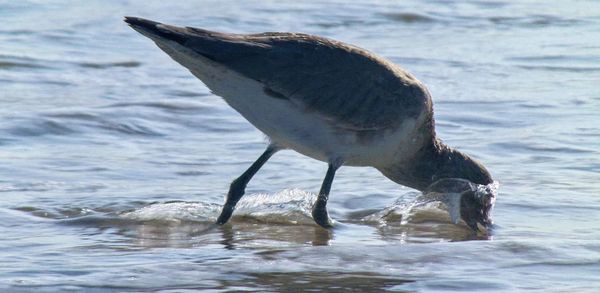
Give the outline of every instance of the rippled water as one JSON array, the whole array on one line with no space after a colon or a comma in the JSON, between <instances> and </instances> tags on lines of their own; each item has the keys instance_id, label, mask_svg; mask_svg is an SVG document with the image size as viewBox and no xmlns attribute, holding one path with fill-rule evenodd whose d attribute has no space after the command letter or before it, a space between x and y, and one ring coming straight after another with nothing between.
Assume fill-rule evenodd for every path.
<instances>
[{"instance_id":1,"label":"rippled water","mask_svg":"<svg viewBox=\"0 0 600 293\"><path fill-rule=\"evenodd\" d=\"M209 289L239 291L292 291L314 289L349 291L512 291L516 290L595 291L600 288L600 23L600 3L593 1L556 2L516 1L405 1L401 3L315 2L301 5L294 2L232 1L110 1L6 1L0 3L0 228L0 290L56 291L67 290L112 291ZM372 168L341 168L334 181L329 208L338 225L330 232L315 226L307 213L327 166L289 151L276 154L249 184L247 194L230 225L211 226L230 182L255 160L266 145L262 135L188 73L147 40L121 22L124 15L142 16L170 23L235 32L296 31L323 35L365 47L402 65L429 86L434 98L438 131L444 141L482 160L501 184L494 213L496 227L491 235L472 235L464 224L453 225L443 207L434 203L411 209L420 194L392 183Z\"/></svg>"}]
</instances>

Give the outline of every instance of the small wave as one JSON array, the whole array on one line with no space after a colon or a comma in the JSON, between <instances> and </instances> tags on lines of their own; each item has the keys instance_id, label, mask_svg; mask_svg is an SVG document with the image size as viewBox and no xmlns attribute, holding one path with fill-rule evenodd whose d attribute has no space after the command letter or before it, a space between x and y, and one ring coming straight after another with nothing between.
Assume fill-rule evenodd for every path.
<instances>
[{"instance_id":1,"label":"small wave","mask_svg":"<svg viewBox=\"0 0 600 293\"><path fill-rule=\"evenodd\" d=\"M596 66L590 66L590 64L597 64L600 60L599 56L589 55L571 55L560 54L556 55L543 55L539 56L535 55L517 56L506 58L506 61L510 62L514 62L516 67L527 70L557 71L572 72L578 73L581 72L596 72L600 71L600 67Z\"/></svg>"},{"instance_id":2,"label":"small wave","mask_svg":"<svg viewBox=\"0 0 600 293\"><path fill-rule=\"evenodd\" d=\"M31 70L40 69L54 69L65 61L59 60L49 60L37 56L17 55L7 54L0 54L0 70L25 69Z\"/></svg>"},{"instance_id":3,"label":"small wave","mask_svg":"<svg viewBox=\"0 0 600 293\"><path fill-rule=\"evenodd\" d=\"M120 122L104 121L98 125L99 128L107 130L112 132L116 132L128 135L151 136L162 136L162 134L156 131L149 127L133 122Z\"/></svg>"},{"instance_id":4,"label":"small wave","mask_svg":"<svg viewBox=\"0 0 600 293\"><path fill-rule=\"evenodd\" d=\"M81 121L80 126L97 128L128 135L153 136L160 136L164 134L152 128L143 124L146 122L139 119L127 119L127 121L123 121L123 119L117 119L109 117L103 117L102 113L71 111L66 112L50 113L44 114L44 116L48 117L64 119L60 122L54 121L62 127L68 128L66 125L73 125L73 123L67 120L77 120ZM70 134L68 133L52 133L50 134Z\"/></svg>"},{"instance_id":5,"label":"small wave","mask_svg":"<svg viewBox=\"0 0 600 293\"><path fill-rule=\"evenodd\" d=\"M586 22L580 19L566 18L561 16L549 15L536 15L514 16L486 16L486 17L467 15L438 15L434 16L426 14L409 12L400 12L396 13L392 12L390 13L381 13L382 16L390 20L407 24L420 23L432 23L436 22L470 26L477 25L512 26L532 27L563 26L578 25Z\"/></svg>"},{"instance_id":6,"label":"small wave","mask_svg":"<svg viewBox=\"0 0 600 293\"><path fill-rule=\"evenodd\" d=\"M69 82L61 80L39 79L28 79L30 80L24 79L18 80L16 79L0 78L0 82L12 83L17 84L28 84L37 86L41 84L64 87L74 85L74 83Z\"/></svg>"},{"instance_id":7,"label":"small wave","mask_svg":"<svg viewBox=\"0 0 600 293\"><path fill-rule=\"evenodd\" d=\"M191 91L183 90L169 90L168 93L175 96L182 97L195 97L208 96L209 94L207 93Z\"/></svg>"},{"instance_id":8,"label":"small wave","mask_svg":"<svg viewBox=\"0 0 600 293\"><path fill-rule=\"evenodd\" d=\"M40 218L59 220L60 219L64 219L82 217L94 213L94 211L90 209L86 208L74 207L65 207L58 209L54 209L50 210L29 206L19 207L13 209L15 210L25 212Z\"/></svg>"},{"instance_id":9,"label":"small wave","mask_svg":"<svg viewBox=\"0 0 600 293\"><path fill-rule=\"evenodd\" d=\"M500 1L494 1L485 0L481 1L474 1L469 3L482 7L497 8L505 7L505 6L509 5L509 3Z\"/></svg>"},{"instance_id":10,"label":"small wave","mask_svg":"<svg viewBox=\"0 0 600 293\"><path fill-rule=\"evenodd\" d=\"M39 33L33 30L21 29L16 29L6 30L2 29L1 31L0 29L0 34L11 35L32 35L37 33Z\"/></svg>"},{"instance_id":11,"label":"small wave","mask_svg":"<svg viewBox=\"0 0 600 293\"><path fill-rule=\"evenodd\" d=\"M95 120L99 119L98 115L90 113L76 112L62 112L58 113L49 113L44 115L48 117L61 118L71 119L84 120Z\"/></svg>"},{"instance_id":12,"label":"small wave","mask_svg":"<svg viewBox=\"0 0 600 293\"><path fill-rule=\"evenodd\" d=\"M465 211L467 216L472 215L474 211L465 207L465 202L473 203L482 209L475 211L478 219L473 218L465 220L472 223L467 223L471 228L476 230L479 223L485 228L485 233L492 226L492 222L490 213L495 203L499 182L493 182L488 185L481 185L475 184L467 180L454 178L444 178L433 183L422 193L413 193L413 198L400 198L390 206L380 211L367 216L362 219L364 221L385 224L389 222L398 222L403 225L408 223L431 222L448 223L448 217L453 224L458 224L461 219L465 219Z\"/></svg>"},{"instance_id":13,"label":"small wave","mask_svg":"<svg viewBox=\"0 0 600 293\"><path fill-rule=\"evenodd\" d=\"M156 203L136 210L123 213L120 217L137 221L168 221L179 222L183 221L206 222L216 219L221 208L221 205L216 204L197 202L171 202L169 203Z\"/></svg>"},{"instance_id":14,"label":"small wave","mask_svg":"<svg viewBox=\"0 0 600 293\"><path fill-rule=\"evenodd\" d=\"M87 68L100 69L104 69L116 67L122 67L129 68L138 67L142 65L142 63L135 61L123 61L119 62L98 63L88 62L82 62L78 63L79 66Z\"/></svg>"},{"instance_id":15,"label":"small wave","mask_svg":"<svg viewBox=\"0 0 600 293\"><path fill-rule=\"evenodd\" d=\"M42 183L0 183L0 192L16 192L37 191L46 191L54 189L57 187L57 183L51 182L46 182Z\"/></svg>"},{"instance_id":16,"label":"small wave","mask_svg":"<svg viewBox=\"0 0 600 293\"><path fill-rule=\"evenodd\" d=\"M335 22L318 22L313 24L317 26L325 29L341 27L364 26L369 26L377 24L376 22L367 22L363 20L355 19L345 19L347 20L343 20Z\"/></svg>"},{"instance_id":17,"label":"small wave","mask_svg":"<svg viewBox=\"0 0 600 293\"><path fill-rule=\"evenodd\" d=\"M209 172L197 171L183 171L179 172L176 172L177 175L182 176L202 176L210 174Z\"/></svg>"},{"instance_id":18,"label":"small wave","mask_svg":"<svg viewBox=\"0 0 600 293\"><path fill-rule=\"evenodd\" d=\"M436 199L432 199L430 195L425 195L415 192L406 195L396 200L393 204L371 214L364 216L360 221L368 223L372 223L380 225L413 225L423 223L430 225L434 223L441 224L449 224L453 221L459 222L450 218L448 208L443 202Z\"/></svg>"},{"instance_id":19,"label":"small wave","mask_svg":"<svg viewBox=\"0 0 600 293\"><path fill-rule=\"evenodd\" d=\"M109 108L132 107L144 107L155 108L165 110L172 112L190 112L188 111L196 112L200 110L207 110L207 107L203 105L198 103L184 102L176 102L170 101L168 102L129 102L117 103L106 106L103 108Z\"/></svg>"},{"instance_id":20,"label":"small wave","mask_svg":"<svg viewBox=\"0 0 600 293\"><path fill-rule=\"evenodd\" d=\"M563 26L568 25L575 25L580 24L583 22L580 20L551 15L531 15L529 16L518 17L500 16L488 17L487 20L493 24L502 25L508 25L531 26L544 26L559 25Z\"/></svg>"},{"instance_id":21,"label":"small wave","mask_svg":"<svg viewBox=\"0 0 600 293\"><path fill-rule=\"evenodd\" d=\"M505 127L510 126L516 127L523 126L525 122L516 120L511 120L513 121L499 119L494 117L488 116L481 117L476 115L459 115L447 114L444 118L452 123L463 126L484 126L488 127L501 128Z\"/></svg>"},{"instance_id":22,"label":"small wave","mask_svg":"<svg viewBox=\"0 0 600 293\"><path fill-rule=\"evenodd\" d=\"M390 20L397 21L395 22L410 23L408 24L415 23L429 23L434 22L437 20L436 19L430 16L422 14L417 13L405 12L398 12L396 13L382 13L381 15Z\"/></svg>"},{"instance_id":23,"label":"small wave","mask_svg":"<svg viewBox=\"0 0 600 293\"><path fill-rule=\"evenodd\" d=\"M507 61L528 62L558 62L571 63L575 62L582 63L592 63L600 61L600 57L594 56L587 56L565 55L528 55L526 56L520 56L505 58Z\"/></svg>"},{"instance_id":24,"label":"small wave","mask_svg":"<svg viewBox=\"0 0 600 293\"><path fill-rule=\"evenodd\" d=\"M159 137L165 135L154 127L145 125L150 122L134 118L118 121L112 121L109 117L104 118L91 114L73 113L71 114L65 114L51 115L52 118L34 117L13 123L13 125L0 130L5 131L12 136L12 140L4 139L0 140L0 143L10 142L19 137L65 136L70 136L85 133L91 131L98 134L99 130L103 130L111 134L118 134L132 136ZM69 121L69 119L81 120L79 121Z\"/></svg>"},{"instance_id":25,"label":"small wave","mask_svg":"<svg viewBox=\"0 0 600 293\"><path fill-rule=\"evenodd\" d=\"M536 70L549 71L553 71L572 72L577 73L596 72L600 72L600 67L590 66L565 66L543 65L516 65L516 67L527 70Z\"/></svg>"},{"instance_id":26,"label":"small wave","mask_svg":"<svg viewBox=\"0 0 600 293\"><path fill-rule=\"evenodd\" d=\"M434 66L446 66L460 68L468 68L473 66L473 63L469 63L457 60L446 59L432 58L407 57L406 57L390 57L390 60L399 64L428 64ZM493 64L485 63L480 63L476 65L483 66L494 66Z\"/></svg>"},{"instance_id":27,"label":"small wave","mask_svg":"<svg viewBox=\"0 0 600 293\"><path fill-rule=\"evenodd\" d=\"M7 61L0 61L0 69L13 69L17 68L36 69L45 69L49 67L43 66L38 64L21 62Z\"/></svg>"},{"instance_id":28,"label":"small wave","mask_svg":"<svg viewBox=\"0 0 600 293\"><path fill-rule=\"evenodd\" d=\"M406 223L411 213L417 204L415 200L420 193L416 192L412 192L406 194L395 201L389 206L382 209L374 212L359 219L364 222L382 223L389 222L401 222Z\"/></svg>"},{"instance_id":29,"label":"small wave","mask_svg":"<svg viewBox=\"0 0 600 293\"><path fill-rule=\"evenodd\" d=\"M88 192L94 192L107 187L103 184L68 184L61 182L47 181L49 182L20 182L4 183L0 182L0 193L5 192L43 192L57 190L67 191Z\"/></svg>"},{"instance_id":30,"label":"small wave","mask_svg":"<svg viewBox=\"0 0 600 293\"><path fill-rule=\"evenodd\" d=\"M545 146L531 144L527 144L515 142L510 143L508 142L503 142L501 143L495 143L491 145L512 151L510 152L521 151L521 152L525 151L537 154L548 153L555 153L578 154L593 154L597 153L595 150L587 148L582 147L560 146Z\"/></svg>"},{"instance_id":31,"label":"small wave","mask_svg":"<svg viewBox=\"0 0 600 293\"><path fill-rule=\"evenodd\" d=\"M263 222L283 224L288 224L315 225L311 215L311 208L316 196L313 194L297 189L291 190L284 190L275 194L255 194L244 196L237 205L235 212L232 218L233 223L239 220L254 220L258 222ZM217 218L221 210L222 205L212 203L192 202L171 202L169 203L158 203L135 210L123 213L121 217L132 220L141 221L154 221L185 222L189 221L198 222L214 222Z\"/></svg>"},{"instance_id":32,"label":"small wave","mask_svg":"<svg viewBox=\"0 0 600 293\"><path fill-rule=\"evenodd\" d=\"M0 70L26 69L30 70L41 69L48 69L52 68L48 63L42 60L35 58L20 56L10 55L6 55L0 54Z\"/></svg>"},{"instance_id":33,"label":"small wave","mask_svg":"<svg viewBox=\"0 0 600 293\"><path fill-rule=\"evenodd\" d=\"M464 235L472 235L471 231L465 224L453 225L459 221L456 211L458 207L452 200L453 196L462 194L432 192L429 193L410 192L397 199L393 204L382 209L356 211L347 217L339 220L350 225L358 225L375 226L382 234L389 235L410 232L412 237L420 238L421 240L442 238L451 239L467 239ZM113 204L102 207L71 205L47 209L29 206L19 207L14 209L42 218L57 220L65 224L75 225L109 226L113 223L117 225L142 225L167 224L171 226L212 225L220 213L223 205L217 203L173 201L160 203L145 203ZM312 193L297 189L287 189L274 194L252 194L244 196L238 203L230 223L244 225L251 224L275 224L279 226L316 226L311 214L312 208L317 196Z\"/></svg>"},{"instance_id":34,"label":"small wave","mask_svg":"<svg viewBox=\"0 0 600 293\"><path fill-rule=\"evenodd\" d=\"M520 103L514 104L518 107L532 109L548 109L557 108L557 106L546 103L534 102L522 102L524 103Z\"/></svg>"},{"instance_id":35,"label":"small wave","mask_svg":"<svg viewBox=\"0 0 600 293\"><path fill-rule=\"evenodd\" d=\"M36 137L48 135L54 135L63 136L81 132L78 126L98 128L113 132L130 135L151 136L161 136L162 134L134 119L129 119L132 121L113 121L107 118L103 118L94 114L72 112L74 113L66 113L46 114L44 118L36 117L23 121L14 127L8 129L8 132L15 136L28 137ZM65 119L74 119L84 121L79 125L75 124Z\"/></svg>"},{"instance_id":36,"label":"small wave","mask_svg":"<svg viewBox=\"0 0 600 293\"><path fill-rule=\"evenodd\" d=\"M16 127L9 130L12 135L19 136L26 136L33 137L47 135L66 135L71 134L76 132L73 129L60 122L53 119L36 119L27 125L21 125Z\"/></svg>"}]
</instances>

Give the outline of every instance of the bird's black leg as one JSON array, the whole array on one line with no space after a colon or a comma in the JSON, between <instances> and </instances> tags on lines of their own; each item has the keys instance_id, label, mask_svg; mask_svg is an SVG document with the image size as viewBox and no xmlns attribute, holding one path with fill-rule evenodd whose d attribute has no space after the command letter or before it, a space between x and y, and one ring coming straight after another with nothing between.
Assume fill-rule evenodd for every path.
<instances>
[{"instance_id":1,"label":"bird's black leg","mask_svg":"<svg viewBox=\"0 0 600 293\"><path fill-rule=\"evenodd\" d=\"M332 226L331 222L330 222L326 206L328 200L329 194L336 170L339 168L339 164L330 163L327 172L316 201L313 206L312 213L313 218L317 224L324 228L331 228Z\"/></svg>"},{"instance_id":2,"label":"bird's black leg","mask_svg":"<svg viewBox=\"0 0 600 293\"><path fill-rule=\"evenodd\" d=\"M224 224L228 221L232 214L234 210L236 205L243 195L244 195L247 184L256 173L268 160L273 154L279 150L276 146L270 145L260 157L240 176L231 183L229 191L224 205L221 213L217 220L216 224Z\"/></svg>"}]
</instances>

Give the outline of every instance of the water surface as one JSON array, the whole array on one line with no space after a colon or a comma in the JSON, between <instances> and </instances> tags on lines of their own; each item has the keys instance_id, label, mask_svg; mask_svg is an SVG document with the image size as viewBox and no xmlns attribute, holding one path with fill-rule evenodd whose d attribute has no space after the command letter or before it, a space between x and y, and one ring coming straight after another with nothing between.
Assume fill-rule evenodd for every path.
<instances>
[{"instance_id":1,"label":"water surface","mask_svg":"<svg viewBox=\"0 0 600 293\"><path fill-rule=\"evenodd\" d=\"M88 1L77 3L58 1L13 1L0 3L0 197L0 289L14 291L127 291L204 289L219 291L293 291L315 289L349 291L513 291L517 290L596 291L600 286L600 46L600 3L592 1L539 3L534 1L404 1L400 3L327 1L301 5L293 1L178 1L171 3L164 1ZM289 151L277 153L249 184L246 198L230 224L215 228L211 226L231 180L243 172L266 147L264 136L158 48L121 22L124 15L140 16L170 23L234 32L295 31L323 35L364 47L402 65L429 86L433 96L438 133L444 141L482 160L501 185L493 217L497 227L491 235L472 235L464 224L454 226L442 208L434 204L405 212L418 196L413 190L393 184L372 168L341 168L334 182L328 210L339 225L329 232L313 224L307 212L326 171L326 165Z\"/></svg>"}]
</instances>

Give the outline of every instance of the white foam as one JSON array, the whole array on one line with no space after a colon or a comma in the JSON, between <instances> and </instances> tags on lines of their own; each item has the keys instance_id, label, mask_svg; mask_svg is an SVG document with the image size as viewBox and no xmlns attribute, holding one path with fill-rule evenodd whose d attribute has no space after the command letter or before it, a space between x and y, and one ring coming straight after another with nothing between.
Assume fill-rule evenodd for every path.
<instances>
[{"instance_id":1,"label":"white foam","mask_svg":"<svg viewBox=\"0 0 600 293\"><path fill-rule=\"evenodd\" d=\"M316 197L316 195L297 189L290 189L281 191L275 194L250 194L243 197L237 205L232 221L235 221L241 218L245 219L250 218L261 222L295 224L314 224L311 215L311 209ZM187 221L212 222L216 220L221 210L222 205L212 203L194 202L171 202L169 203L159 203L121 214L121 217L133 220L144 221L172 221L176 222Z\"/></svg>"},{"instance_id":2,"label":"white foam","mask_svg":"<svg viewBox=\"0 0 600 293\"><path fill-rule=\"evenodd\" d=\"M428 191L424 193L413 192L408 193L397 199L394 203L378 212L363 217L362 220L366 222L377 222L381 224L385 224L391 222L400 222L400 224L407 224L414 215L435 211L443 210L447 211L452 223L456 224L460 222L460 200L463 193L457 192ZM476 191L476 196L488 198L493 206L499 185L496 181L488 185L479 185L470 183L463 186L471 190ZM462 180L456 180L459 187ZM433 186L439 182L434 182Z\"/></svg>"}]
</instances>

